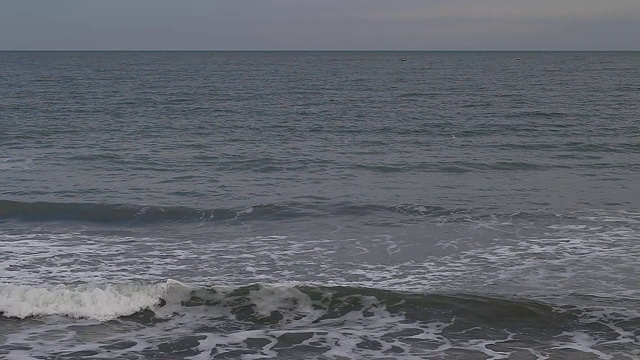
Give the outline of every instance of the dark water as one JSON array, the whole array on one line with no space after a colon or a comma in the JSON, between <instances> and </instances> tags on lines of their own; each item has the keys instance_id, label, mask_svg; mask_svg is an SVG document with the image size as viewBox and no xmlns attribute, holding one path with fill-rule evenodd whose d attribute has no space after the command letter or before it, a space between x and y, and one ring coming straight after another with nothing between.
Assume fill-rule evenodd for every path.
<instances>
[{"instance_id":1,"label":"dark water","mask_svg":"<svg viewBox=\"0 0 640 360\"><path fill-rule=\"evenodd\" d=\"M139 359L144 358L187 359L640 359L640 120L640 53L590 53L200 52L1 52L0 63L0 357L10 359Z\"/></svg>"}]
</instances>

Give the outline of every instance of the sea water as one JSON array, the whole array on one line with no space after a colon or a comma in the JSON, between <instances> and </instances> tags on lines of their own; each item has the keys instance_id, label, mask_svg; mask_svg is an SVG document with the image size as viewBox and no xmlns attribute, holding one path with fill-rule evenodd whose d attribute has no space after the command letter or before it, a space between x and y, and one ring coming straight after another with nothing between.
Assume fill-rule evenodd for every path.
<instances>
[{"instance_id":1,"label":"sea water","mask_svg":"<svg viewBox=\"0 0 640 360\"><path fill-rule=\"evenodd\" d=\"M0 359L640 359L640 52L621 52L0 52Z\"/></svg>"}]
</instances>

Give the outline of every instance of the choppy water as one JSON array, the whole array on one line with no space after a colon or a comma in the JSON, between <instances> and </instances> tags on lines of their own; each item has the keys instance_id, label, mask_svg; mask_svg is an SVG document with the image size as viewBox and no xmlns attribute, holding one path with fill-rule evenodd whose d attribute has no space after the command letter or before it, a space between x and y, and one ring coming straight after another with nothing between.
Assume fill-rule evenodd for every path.
<instances>
[{"instance_id":1,"label":"choppy water","mask_svg":"<svg viewBox=\"0 0 640 360\"><path fill-rule=\"evenodd\" d=\"M106 52L1 52L0 67L0 357L10 359L230 359L640 359L640 163L640 53L418 53Z\"/></svg>"}]
</instances>

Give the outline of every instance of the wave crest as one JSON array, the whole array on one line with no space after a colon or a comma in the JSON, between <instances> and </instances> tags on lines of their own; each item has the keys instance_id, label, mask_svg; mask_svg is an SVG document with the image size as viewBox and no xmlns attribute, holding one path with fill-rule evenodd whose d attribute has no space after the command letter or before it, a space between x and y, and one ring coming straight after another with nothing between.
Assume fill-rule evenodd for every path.
<instances>
[{"instance_id":1,"label":"wave crest","mask_svg":"<svg viewBox=\"0 0 640 360\"><path fill-rule=\"evenodd\" d=\"M166 284L148 284L142 285L136 284L92 285L86 284L78 285L37 286L4 284L0 286L0 313L7 317L21 318L57 315L75 318L87 318L102 321L108 321L119 317L131 315L142 310L158 305L162 296L166 293Z\"/></svg>"}]
</instances>

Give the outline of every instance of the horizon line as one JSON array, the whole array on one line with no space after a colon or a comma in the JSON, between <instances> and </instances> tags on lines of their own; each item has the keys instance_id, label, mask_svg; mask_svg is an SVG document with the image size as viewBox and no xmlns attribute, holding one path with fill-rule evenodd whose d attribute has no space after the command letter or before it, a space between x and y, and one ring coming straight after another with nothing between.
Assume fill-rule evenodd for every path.
<instances>
[{"instance_id":1,"label":"horizon line","mask_svg":"<svg viewBox=\"0 0 640 360\"><path fill-rule=\"evenodd\" d=\"M414 49L399 50L377 49L0 49L0 52L640 52L640 50L618 49L605 50L599 49L584 50L568 49L564 50L552 49L545 50L537 49L502 50L498 49L466 49L462 50L458 49L424 50Z\"/></svg>"}]
</instances>

